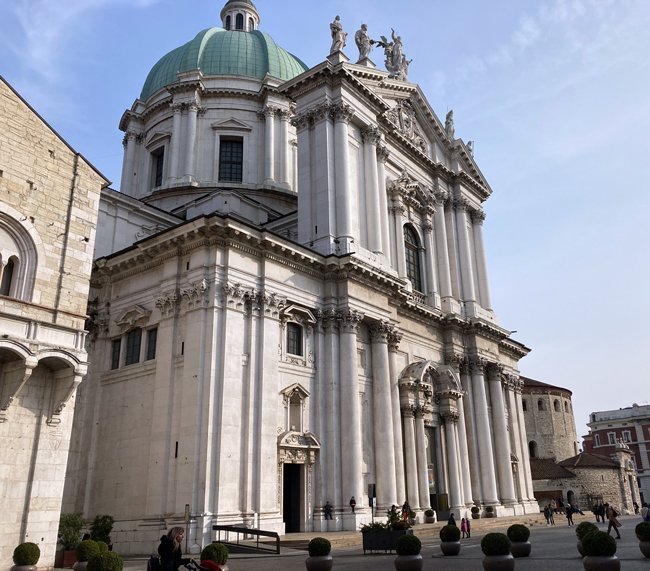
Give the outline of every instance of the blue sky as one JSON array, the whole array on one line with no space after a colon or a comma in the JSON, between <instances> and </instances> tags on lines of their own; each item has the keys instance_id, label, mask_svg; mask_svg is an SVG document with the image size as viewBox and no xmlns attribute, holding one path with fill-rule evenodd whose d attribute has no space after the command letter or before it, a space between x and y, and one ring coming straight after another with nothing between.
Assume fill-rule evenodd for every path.
<instances>
[{"instance_id":1,"label":"blue sky","mask_svg":"<svg viewBox=\"0 0 650 571\"><path fill-rule=\"evenodd\" d=\"M502 325L534 351L520 362L521 374L572 389L579 436L585 433L589 412L650 401L650 376L645 357L649 344L650 218L648 136L650 121L650 3L646 0L444 0L347 0L343 1L255 0L262 17L261 29L271 34L278 43L311 66L321 62L330 50L329 23L338 14L351 37L362 21L368 24L371 36L389 35L391 26L402 36L406 55L411 59L410 80L419 83L442 121L448 109L454 109L457 137L475 141L475 158L495 192L486 204L485 227L493 305ZM119 187L122 151L118 120L139 94L148 71L160 57L207 27L218 26L223 0L5 0L0 3L0 72L72 145ZM346 50L352 60L358 54L351 40ZM378 49L372 59L380 66L384 56Z\"/></svg>"}]
</instances>

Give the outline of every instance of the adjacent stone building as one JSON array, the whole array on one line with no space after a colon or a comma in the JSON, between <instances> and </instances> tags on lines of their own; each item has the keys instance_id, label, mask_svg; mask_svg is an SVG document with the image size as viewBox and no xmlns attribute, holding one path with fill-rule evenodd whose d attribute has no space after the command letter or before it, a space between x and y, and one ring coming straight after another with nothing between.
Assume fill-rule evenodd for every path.
<instances>
[{"instance_id":1,"label":"adjacent stone building","mask_svg":"<svg viewBox=\"0 0 650 571\"><path fill-rule=\"evenodd\" d=\"M328 57L311 69L258 29L263 20L251 1L229 0L222 9L222 27L209 28L162 58L152 69L137 100L121 119L125 150L121 192L103 191L90 305L90 373L80 392L63 509L86 514L110 513L117 519L113 538L120 553L150 553L163 529L182 523L186 504L191 513L190 544L210 541L212 524L236 524L282 532L356 529L371 518L367 488L374 483L379 511L408 500L420 519L427 507L464 516L472 505L492 506L499 515L537 512L529 466L518 362L529 350L499 325L491 304L483 242L484 203L492 192L474 159L471 146L455 136L451 112L443 125L419 88L407 80L408 64L399 36L386 49L387 71L374 66L360 30L360 58L353 64L335 41ZM322 507L328 500L335 507L334 520L325 521ZM347 504L356 497L356 514Z\"/></svg>"},{"instance_id":2,"label":"adjacent stone building","mask_svg":"<svg viewBox=\"0 0 650 571\"><path fill-rule=\"evenodd\" d=\"M638 503L650 501L650 405L642 405L634 404L630 407L613 410L594 412L590 414L589 433L583 437L585 451L608 455L613 453L619 441L624 442L631 450L631 459L636 471L636 477L639 489Z\"/></svg>"},{"instance_id":3,"label":"adjacent stone building","mask_svg":"<svg viewBox=\"0 0 650 571\"><path fill-rule=\"evenodd\" d=\"M624 513L632 513L634 502L639 500L639 490L635 480L631 452L627 444L621 440L604 454L595 454L588 451L579 453L572 404L572 391L528 378L523 378L522 403L526 429L535 497L541 508L553 500L579 504L584 510L605 502L616 505Z\"/></svg>"},{"instance_id":4,"label":"adjacent stone building","mask_svg":"<svg viewBox=\"0 0 650 571\"><path fill-rule=\"evenodd\" d=\"M0 525L0 565L9 568L14 547L24 541L33 541L41 546L41 566L53 566L56 541L73 415L75 390L86 374L88 364L84 328L100 192L108 181L73 149L0 76L0 490L0 511L3 516Z\"/></svg>"}]
</instances>

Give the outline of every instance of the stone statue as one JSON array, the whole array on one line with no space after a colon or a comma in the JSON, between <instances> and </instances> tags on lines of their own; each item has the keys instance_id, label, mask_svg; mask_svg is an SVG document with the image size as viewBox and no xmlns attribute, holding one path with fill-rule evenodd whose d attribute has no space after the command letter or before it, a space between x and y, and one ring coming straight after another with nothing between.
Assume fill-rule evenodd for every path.
<instances>
[{"instance_id":1,"label":"stone statue","mask_svg":"<svg viewBox=\"0 0 650 571\"><path fill-rule=\"evenodd\" d=\"M332 43L330 51L330 55L331 55L339 51L342 51L346 44L347 33L344 30L338 14L330 25L332 39Z\"/></svg>"},{"instance_id":2,"label":"stone statue","mask_svg":"<svg viewBox=\"0 0 650 571\"><path fill-rule=\"evenodd\" d=\"M361 24L360 29L356 32L355 37L355 41L357 46L359 50L359 58L357 64L369 58L370 53L373 45L376 42L370 38L368 33L366 24Z\"/></svg>"},{"instance_id":3,"label":"stone statue","mask_svg":"<svg viewBox=\"0 0 650 571\"><path fill-rule=\"evenodd\" d=\"M453 110L451 110L446 114L445 130L448 137L452 140L454 140L455 136L454 120L453 115Z\"/></svg>"},{"instance_id":4,"label":"stone statue","mask_svg":"<svg viewBox=\"0 0 650 571\"><path fill-rule=\"evenodd\" d=\"M474 141L471 141L471 140L467 142L467 147L469 152L472 157L474 156Z\"/></svg>"},{"instance_id":5,"label":"stone statue","mask_svg":"<svg viewBox=\"0 0 650 571\"><path fill-rule=\"evenodd\" d=\"M412 60L407 60L404 54L401 36L397 36L393 28L391 35L392 40L390 43L385 36L381 36L381 40L376 42L380 46L384 48L386 69L390 73L389 77L405 80L408 78L408 69Z\"/></svg>"}]
</instances>

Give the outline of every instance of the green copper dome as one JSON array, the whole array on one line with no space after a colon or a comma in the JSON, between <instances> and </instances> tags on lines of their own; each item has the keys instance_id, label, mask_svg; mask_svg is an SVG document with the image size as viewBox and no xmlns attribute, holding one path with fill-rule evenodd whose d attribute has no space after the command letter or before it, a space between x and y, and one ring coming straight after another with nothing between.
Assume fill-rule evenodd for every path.
<instances>
[{"instance_id":1,"label":"green copper dome","mask_svg":"<svg viewBox=\"0 0 650 571\"><path fill-rule=\"evenodd\" d=\"M267 74L285 81L290 80L308 69L302 61L277 45L269 35L257 30L248 32L238 31L230 31L220 28L210 28L201 32L190 42L170 52L159 60L149 73L141 93L140 99L145 101L158 90L175 82L178 73L200 69L205 76L224 75L235 75L262 79Z\"/></svg>"}]
</instances>

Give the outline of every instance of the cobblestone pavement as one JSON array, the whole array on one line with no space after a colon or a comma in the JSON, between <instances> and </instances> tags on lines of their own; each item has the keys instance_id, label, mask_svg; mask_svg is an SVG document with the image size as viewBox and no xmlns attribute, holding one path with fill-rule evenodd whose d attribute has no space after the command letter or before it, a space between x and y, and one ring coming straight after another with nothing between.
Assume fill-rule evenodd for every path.
<instances>
[{"instance_id":1,"label":"cobblestone pavement","mask_svg":"<svg viewBox=\"0 0 650 571\"><path fill-rule=\"evenodd\" d=\"M563 518L556 518L557 526L531 525L532 552L530 557L517 559L515 567L517 571L527 570L536 571L549 570L574 571L583 570L582 562L577 550L574 528L567 526ZM483 554L480 549L480 539L488 531L505 531L512 521L504 522L501 527L496 521L487 527L474 531L470 540L462 540L461 554L455 557L445 557L441 554L436 532L434 537L429 528L416 528L415 532L423 541L422 555L424 560L424 570L435 569L458 571L478 571L482 569ZM229 571L305 571L306 551L296 549L283 549L282 555L232 555L228 562ZM333 547L334 570L367 571L394 571L394 554L364 554L360 546ZM650 570L650 560L642 558L634 532L634 527L640 520L637 516L621 517L623 524L621 531L622 538L618 543L617 557L621 560L621 570ZM146 563L143 559L125 561L125 571L144 571ZM598 524L601 529L606 530L606 525ZM582 516L579 520L594 519ZM313 535L335 535L314 533Z\"/></svg>"}]
</instances>

